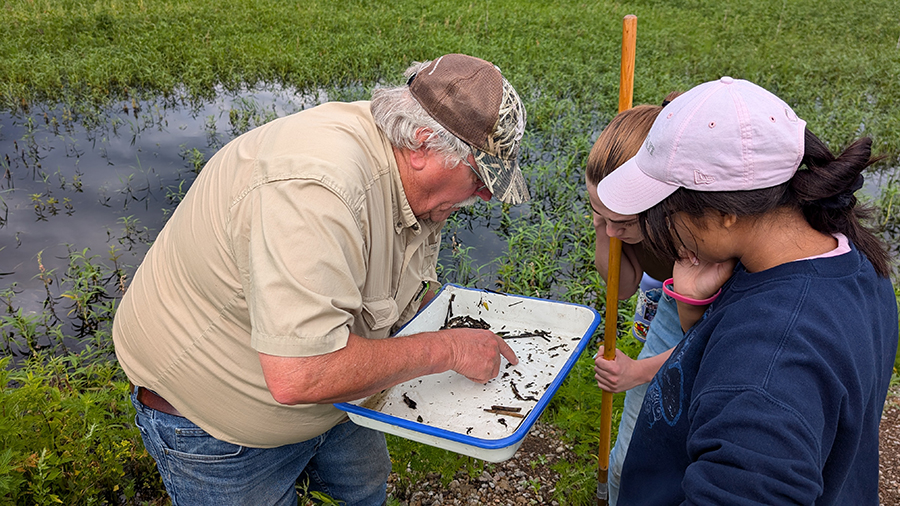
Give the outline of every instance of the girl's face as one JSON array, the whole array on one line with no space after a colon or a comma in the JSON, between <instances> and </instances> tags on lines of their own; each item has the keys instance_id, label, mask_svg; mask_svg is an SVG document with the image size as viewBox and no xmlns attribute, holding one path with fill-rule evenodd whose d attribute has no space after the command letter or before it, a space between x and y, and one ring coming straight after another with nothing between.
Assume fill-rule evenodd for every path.
<instances>
[{"instance_id":1,"label":"girl's face","mask_svg":"<svg viewBox=\"0 0 900 506\"><path fill-rule=\"evenodd\" d=\"M596 184L592 184L588 181L586 184L590 202L593 212L593 222L594 228L599 232L604 229L606 237L615 237L628 244L636 244L642 241L643 239L637 215L623 215L613 212L604 206L598 197Z\"/></svg>"}]
</instances>

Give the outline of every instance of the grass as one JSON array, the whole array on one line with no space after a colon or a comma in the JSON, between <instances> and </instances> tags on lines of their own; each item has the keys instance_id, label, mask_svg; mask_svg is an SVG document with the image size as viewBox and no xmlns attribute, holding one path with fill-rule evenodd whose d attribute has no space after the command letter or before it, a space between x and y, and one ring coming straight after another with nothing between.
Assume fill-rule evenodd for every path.
<instances>
[{"instance_id":1,"label":"grass","mask_svg":"<svg viewBox=\"0 0 900 506\"><path fill-rule=\"evenodd\" d=\"M593 233L582 187L584 161L596 135L616 112L622 16L638 15L635 103L658 103L666 93L725 75L750 79L783 97L834 150L860 135L870 135L891 168L900 163L900 81L900 12L893 1L800 0L562 1L399 2L238 0L231 2L168 0L8 0L3 3L4 36L0 38L0 108L26 115L37 102L62 105L61 129L73 121L136 133L164 119L152 111L136 114L145 96L192 102L263 83L310 91L337 101L364 98L376 83L397 82L408 63L450 52L471 53L497 63L525 100L529 120L521 159L535 201L515 209L495 202L462 212L447 225L445 247L452 249L440 272L445 281L581 303L603 310L604 284L593 268ZM101 255L73 244L66 272L37 270L46 290L45 312L33 315L20 310L14 285L0 292L0 347L32 357L25 362L0 361L0 504L134 504L163 502L152 460L143 452L124 401L124 376L110 359L109 325L132 266L120 265L116 246ZM593 503L600 404L590 361L597 345L592 344L557 394L543 418L562 429L579 460L560 465L560 504ZM429 471L479 473L485 463L391 437L396 472L410 483ZM456 239L473 223L485 223L506 241L507 249L489 261L479 261L471 246ZM895 210L899 182L891 175L875 200L885 235L896 251L900 221ZM229 113L230 137L277 116L261 104L241 103ZM117 234L119 246L154 238L138 221L125 217ZM66 203L37 193L31 202L38 217L66 211ZM184 145L179 153L192 173L201 170L206 158L196 146ZM122 106L135 111L135 121L107 124L101 111ZM621 304L619 325L625 336L631 301ZM639 348L634 340L624 336L619 344L634 357ZM173 206L182 198L184 187L165 189ZM78 354L60 353L79 340L86 351ZM0 226L9 213L0 193Z\"/></svg>"},{"instance_id":2,"label":"grass","mask_svg":"<svg viewBox=\"0 0 900 506\"><path fill-rule=\"evenodd\" d=\"M110 0L8 0L4 3L5 35L0 41L0 103L10 109L38 101L104 101L111 97L129 99L142 93L175 94L182 90L195 97L209 97L216 86L237 90L248 83L277 82L308 90L395 79L411 60L431 58L445 52L467 52L496 62L523 94L536 100L529 112L532 127L543 130L569 102L580 116L598 115L597 128L616 108L621 20L626 13L639 16L635 101L656 103L668 92L727 74L752 80L781 95L830 142L841 144L860 131L875 135L878 147L896 154L900 144L900 118L890 109L900 98L900 49L898 45L900 11L891 0L863 2L800 0L725 0L601 2L488 1L464 3L446 0L427 2L368 2L239 0L225 4L208 0L146 0L135 3Z\"/></svg>"}]
</instances>

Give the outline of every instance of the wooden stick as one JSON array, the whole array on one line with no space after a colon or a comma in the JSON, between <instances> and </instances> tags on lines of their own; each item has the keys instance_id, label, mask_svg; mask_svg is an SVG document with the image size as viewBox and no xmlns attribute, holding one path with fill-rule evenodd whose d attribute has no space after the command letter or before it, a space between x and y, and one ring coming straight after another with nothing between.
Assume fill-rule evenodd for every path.
<instances>
[{"instance_id":1,"label":"wooden stick","mask_svg":"<svg viewBox=\"0 0 900 506\"><path fill-rule=\"evenodd\" d=\"M634 15L626 15L623 21L622 54L620 73L619 108L618 113L632 108L636 48L636 35L637 17Z\"/></svg>"},{"instance_id":2,"label":"wooden stick","mask_svg":"<svg viewBox=\"0 0 900 506\"><path fill-rule=\"evenodd\" d=\"M484 411L496 414L514 417L519 418L524 418L524 415L517 412L503 410L495 409L490 409L484 408Z\"/></svg>"},{"instance_id":3,"label":"wooden stick","mask_svg":"<svg viewBox=\"0 0 900 506\"><path fill-rule=\"evenodd\" d=\"M615 360L616 346L618 296L622 245L621 240L610 236L609 262L606 295L606 308L604 332L604 351L603 358L607 360ZM626 15L623 20L621 69L620 68L619 112L632 108L636 44L636 32L637 18L633 15ZM600 445L598 455L598 471L597 502L598 506L608 505L608 479L613 393L603 391L601 399L601 412Z\"/></svg>"}]
</instances>

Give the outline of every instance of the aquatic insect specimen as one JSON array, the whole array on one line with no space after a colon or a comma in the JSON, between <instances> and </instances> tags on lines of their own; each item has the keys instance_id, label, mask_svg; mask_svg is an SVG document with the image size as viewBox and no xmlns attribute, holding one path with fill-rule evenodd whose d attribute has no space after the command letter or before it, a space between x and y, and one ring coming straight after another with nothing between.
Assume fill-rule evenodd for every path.
<instances>
[{"instance_id":1,"label":"aquatic insect specimen","mask_svg":"<svg viewBox=\"0 0 900 506\"><path fill-rule=\"evenodd\" d=\"M515 383L511 381L510 384L514 396L517 400L528 401L533 401L537 403L538 399L531 395L524 397L520 394L517 388Z\"/></svg>"}]
</instances>

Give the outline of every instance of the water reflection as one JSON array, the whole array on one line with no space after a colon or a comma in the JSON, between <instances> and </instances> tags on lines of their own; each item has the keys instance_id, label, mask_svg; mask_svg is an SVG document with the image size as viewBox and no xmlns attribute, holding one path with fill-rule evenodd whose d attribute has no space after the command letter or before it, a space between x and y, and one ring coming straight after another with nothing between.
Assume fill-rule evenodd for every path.
<instances>
[{"instance_id":1,"label":"water reflection","mask_svg":"<svg viewBox=\"0 0 900 506\"><path fill-rule=\"evenodd\" d=\"M328 101L369 99L369 88L358 85L308 94L275 87L258 87L233 93L222 91L204 103L189 103L175 97L120 103L101 111L74 109L66 105L35 107L26 113L0 113L0 319L21 308L27 315L49 310L63 320L78 308L74 300L60 297L62 283L72 252L121 269L126 277L133 271L207 159L233 138L265 122ZM583 112L574 103L557 102L554 115L525 133L521 161L534 201L507 209L500 202L480 203L455 213L445 229L439 271L442 281L566 300L575 298L587 304L599 299L599 283L593 267L593 235L583 187L584 158L608 117L596 111ZM900 223L893 200L899 190L896 169L868 179L864 194L883 205L877 219L885 226L892 253L898 252ZM63 334L77 336L80 322L64 322ZM115 273L103 282L111 288L128 284ZM518 285L510 288L497 282L513 278ZM3 290L15 283L15 295ZM50 292L57 298L45 306Z\"/></svg>"},{"instance_id":2,"label":"water reflection","mask_svg":"<svg viewBox=\"0 0 900 506\"><path fill-rule=\"evenodd\" d=\"M30 112L0 115L0 253L0 285L7 286L15 282L20 293L16 299L22 307L38 307L44 296L41 282L32 277L38 272L38 252L45 269L65 269L69 250L89 248L93 254L107 256L111 247L120 253L119 263L138 264L167 216L193 181L204 160L237 135L264 122L328 100L324 93L304 95L277 88L261 87L234 93L218 93L214 100L198 105L168 99L116 104L108 110L75 112L67 106L35 107Z\"/></svg>"},{"instance_id":3,"label":"water reflection","mask_svg":"<svg viewBox=\"0 0 900 506\"><path fill-rule=\"evenodd\" d=\"M29 311L40 311L47 295L43 280L36 276L43 269L58 276L66 270L70 252L86 249L102 263L117 254L116 262L131 271L138 265L161 227L208 158L234 137L271 120L331 100L369 99L370 91L361 85L308 94L264 85L231 94L220 90L212 101L197 104L168 97L145 101L125 101L103 110L77 111L67 105L37 106L26 112L0 114L0 289L16 284L16 306ZM485 245L469 252L473 261L485 263L502 252L506 245L499 237L472 223L486 224L499 209L481 208L460 214L457 238L458 243ZM444 252L449 264L453 263L452 251Z\"/></svg>"}]
</instances>

